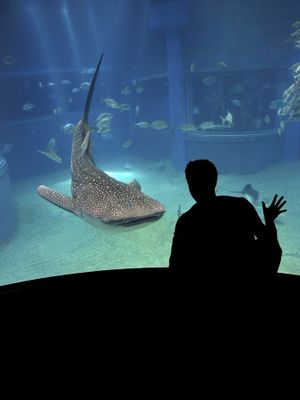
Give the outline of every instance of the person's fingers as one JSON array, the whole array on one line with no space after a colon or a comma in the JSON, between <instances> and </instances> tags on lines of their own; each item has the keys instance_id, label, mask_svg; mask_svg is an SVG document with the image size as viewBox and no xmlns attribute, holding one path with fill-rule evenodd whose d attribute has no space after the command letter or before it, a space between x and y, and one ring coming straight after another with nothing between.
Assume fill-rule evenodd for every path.
<instances>
[{"instance_id":1,"label":"person's fingers","mask_svg":"<svg viewBox=\"0 0 300 400\"><path fill-rule=\"evenodd\" d=\"M276 203L278 195L276 193L272 201L271 205L274 205Z\"/></svg>"},{"instance_id":2,"label":"person's fingers","mask_svg":"<svg viewBox=\"0 0 300 400\"><path fill-rule=\"evenodd\" d=\"M279 214L286 212L287 212L287 209L283 209L285 210L279 210Z\"/></svg>"},{"instance_id":3,"label":"person's fingers","mask_svg":"<svg viewBox=\"0 0 300 400\"><path fill-rule=\"evenodd\" d=\"M278 195L279 194L275 194L271 203L269 207L268 208L263 200L262 202L262 206L264 214L268 213L268 216L274 219L280 214L285 212L288 210L286 209L282 209L282 207L286 204L286 200L284 200L284 196L281 196L277 201Z\"/></svg>"},{"instance_id":4,"label":"person's fingers","mask_svg":"<svg viewBox=\"0 0 300 400\"><path fill-rule=\"evenodd\" d=\"M284 198L284 196L282 196L278 199L277 204L279 205L282 201Z\"/></svg>"},{"instance_id":5,"label":"person's fingers","mask_svg":"<svg viewBox=\"0 0 300 400\"><path fill-rule=\"evenodd\" d=\"M283 207L286 203L286 201L283 201L285 202L281 202L283 203L279 205L279 203L277 206L279 209Z\"/></svg>"}]
</instances>

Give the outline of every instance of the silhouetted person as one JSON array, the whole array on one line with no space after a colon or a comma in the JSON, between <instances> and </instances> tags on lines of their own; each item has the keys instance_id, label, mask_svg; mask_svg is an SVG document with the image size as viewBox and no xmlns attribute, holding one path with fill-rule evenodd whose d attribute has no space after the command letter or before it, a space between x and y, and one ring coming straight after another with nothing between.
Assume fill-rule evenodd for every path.
<instances>
[{"instance_id":1,"label":"silhouetted person","mask_svg":"<svg viewBox=\"0 0 300 400\"><path fill-rule=\"evenodd\" d=\"M278 215L286 211L282 209L286 202L281 196L277 201L277 194L268 208L262 201L265 225L261 220L254 206L245 197L223 196L216 196L215 191L218 175L215 165L208 160L195 160L188 163L185 170L186 179L192 196L196 202L190 209L179 217L175 229L169 263L170 270L176 271L185 274L196 275L205 278L220 279L227 278L235 280L252 278L259 279L264 276L272 276L277 272L281 259L282 250L278 242L276 226L274 222Z\"/></svg>"}]
</instances>

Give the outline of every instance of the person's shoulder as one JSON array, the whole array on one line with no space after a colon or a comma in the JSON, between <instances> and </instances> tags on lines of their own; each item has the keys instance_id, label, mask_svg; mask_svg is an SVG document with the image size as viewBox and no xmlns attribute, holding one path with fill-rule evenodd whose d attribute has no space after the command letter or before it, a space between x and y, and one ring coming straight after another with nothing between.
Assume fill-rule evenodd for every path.
<instances>
[{"instance_id":1,"label":"person's shoulder","mask_svg":"<svg viewBox=\"0 0 300 400\"><path fill-rule=\"evenodd\" d=\"M242 199L246 200L245 197L241 196L222 195L218 195L217 198L221 201L240 201Z\"/></svg>"},{"instance_id":2,"label":"person's shoulder","mask_svg":"<svg viewBox=\"0 0 300 400\"><path fill-rule=\"evenodd\" d=\"M193 216L195 213L197 209L197 203L196 203L189 209L180 215L177 221L177 223L182 223L190 219L191 218L193 218Z\"/></svg>"},{"instance_id":3,"label":"person's shoulder","mask_svg":"<svg viewBox=\"0 0 300 400\"><path fill-rule=\"evenodd\" d=\"M225 207L243 210L249 210L255 207L252 204L249 200L242 196L229 196L223 195L217 197L220 204Z\"/></svg>"},{"instance_id":4,"label":"person's shoulder","mask_svg":"<svg viewBox=\"0 0 300 400\"><path fill-rule=\"evenodd\" d=\"M221 202L229 204L241 204L246 205L251 204L245 197L241 196L235 196L223 195L219 195L221 196L217 196L219 202Z\"/></svg>"}]
</instances>

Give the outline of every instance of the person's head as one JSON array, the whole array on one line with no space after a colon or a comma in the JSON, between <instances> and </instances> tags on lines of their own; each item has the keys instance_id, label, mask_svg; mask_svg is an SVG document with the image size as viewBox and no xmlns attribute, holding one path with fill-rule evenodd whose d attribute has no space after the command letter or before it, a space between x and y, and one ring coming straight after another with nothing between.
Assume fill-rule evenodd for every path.
<instances>
[{"instance_id":1,"label":"person's head","mask_svg":"<svg viewBox=\"0 0 300 400\"><path fill-rule=\"evenodd\" d=\"M216 168L214 164L210 161L206 159L198 159L200 160L189 161L185 169L185 174L189 189L192 196L197 202L202 199L206 199L215 195L215 189L217 182L218 177L218 173Z\"/></svg>"}]
</instances>

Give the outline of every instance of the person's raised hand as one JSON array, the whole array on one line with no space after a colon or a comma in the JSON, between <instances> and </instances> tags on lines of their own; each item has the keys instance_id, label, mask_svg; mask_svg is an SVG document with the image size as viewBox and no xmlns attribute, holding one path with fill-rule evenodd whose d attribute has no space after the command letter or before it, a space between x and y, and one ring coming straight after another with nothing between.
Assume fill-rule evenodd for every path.
<instances>
[{"instance_id":1,"label":"person's raised hand","mask_svg":"<svg viewBox=\"0 0 300 400\"><path fill-rule=\"evenodd\" d=\"M277 200L278 195L276 194L273 199L272 202L268 208L263 200L262 202L262 206L265 220L266 224L275 221L276 218L282 213L286 212L288 210L286 209L282 209L282 207L286 204L286 200L284 200L284 196L282 196Z\"/></svg>"}]
</instances>

